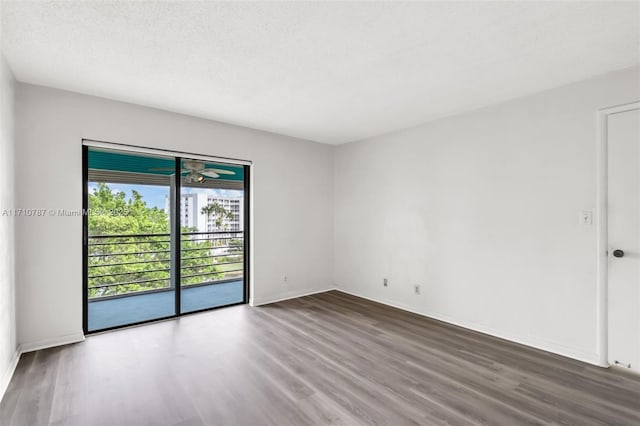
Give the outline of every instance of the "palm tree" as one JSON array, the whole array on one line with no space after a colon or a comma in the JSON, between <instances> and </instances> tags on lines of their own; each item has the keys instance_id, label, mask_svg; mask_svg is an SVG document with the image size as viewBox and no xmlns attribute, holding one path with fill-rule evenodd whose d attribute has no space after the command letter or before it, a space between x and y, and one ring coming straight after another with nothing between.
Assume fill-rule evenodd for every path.
<instances>
[{"instance_id":1,"label":"palm tree","mask_svg":"<svg viewBox=\"0 0 640 426\"><path fill-rule=\"evenodd\" d=\"M219 230L221 227L224 219L231 220L233 219L233 214L229 211L216 202L213 202L201 208L201 213L207 215L209 219L214 219L214 224L216 229Z\"/></svg>"}]
</instances>

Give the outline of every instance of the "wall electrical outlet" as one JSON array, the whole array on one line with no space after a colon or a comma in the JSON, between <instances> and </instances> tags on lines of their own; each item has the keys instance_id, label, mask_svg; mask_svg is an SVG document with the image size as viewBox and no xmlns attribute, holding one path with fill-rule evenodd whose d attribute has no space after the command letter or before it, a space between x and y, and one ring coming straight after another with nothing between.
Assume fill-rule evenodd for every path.
<instances>
[{"instance_id":1,"label":"wall electrical outlet","mask_svg":"<svg viewBox=\"0 0 640 426\"><path fill-rule=\"evenodd\" d=\"M389 279L385 278L383 280L383 286L386 287L388 286L388 280Z\"/></svg>"},{"instance_id":2,"label":"wall electrical outlet","mask_svg":"<svg viewBox=\"0 0 640 426\"><path fill-rule=\"evenodd\" d=\"M284 284L285 283L286 283L288 279L289 278L285 275L284 274L282 279Z\"/></svg>"},{"instance_id":3,"label":"wall electrical outlet","mask_svg":"<svg viewBox=\"0 0 640 426\"><path fill-rule=\"evenodd\" d=\"M419 284L415 284L414 287L414 293L417 295L421 294L420 293L420 286Z\"/></svg>"},{"instance_id":4,"label":"wall electrical outlet","mask_svg":"<svg viewBox=\"0 0 640 426\"><path fill-rule=\"evenodd\" d=\"M592 211L581 211L579 216L580 220L580 225L592 225Z\"/></svg>"}]
</instances>

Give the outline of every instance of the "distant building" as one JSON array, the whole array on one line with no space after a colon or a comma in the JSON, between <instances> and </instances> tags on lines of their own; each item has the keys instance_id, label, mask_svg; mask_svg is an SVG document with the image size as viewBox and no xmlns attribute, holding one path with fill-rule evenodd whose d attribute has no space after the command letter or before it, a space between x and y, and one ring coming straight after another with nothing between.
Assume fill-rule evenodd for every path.
<instances>
[{"instance_id":1,"label":"distant building","mask_svg":"<svg viewBox=\"0 0 640 426\"><path fill-rule=\"evenodd\" d=\"M244 220L244 198L228 198L202 193L191 193L189 194L182 194L180 202L180 222L182 226L195 228L200 232L233 231L242 231ZM215 217L206 215L201 212L202 208L212 203L217 203L232 214L232 219L224 218L219 229L215 225ZM165 211L169 211L169 197L165 196Z\"/></svg>"},{"instance_id":2,"label":"distant building","mask_svg":"<svg viewBox=\"0 0 640 426\"><path fill-rule=\"evenodd\" d=\"M207 232L218 231L239 231L243 230L244 214L244 200L237 198L227 198L217 197L209 195L207 198L207 204L217 203L226 210L231 213L232 217L223 219L220 229L215 229L215 217L207 217Z\"/></svg>"}]
</instances>

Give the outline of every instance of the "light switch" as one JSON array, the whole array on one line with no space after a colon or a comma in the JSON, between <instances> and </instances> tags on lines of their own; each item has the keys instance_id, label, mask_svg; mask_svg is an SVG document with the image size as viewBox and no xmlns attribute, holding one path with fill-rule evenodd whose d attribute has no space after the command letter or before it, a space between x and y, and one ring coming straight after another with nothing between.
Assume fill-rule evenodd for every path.
<instances>
[{"instance_id":1,"label":"light switch","mask_svg":"<svg viewBox=\"0 0 640 426\"><path fill-rule=\"evenodd\" d=\"M592 225L592 211L581 211L580 214L580 224L583 225Z\"/></svg>"}]
</instances>

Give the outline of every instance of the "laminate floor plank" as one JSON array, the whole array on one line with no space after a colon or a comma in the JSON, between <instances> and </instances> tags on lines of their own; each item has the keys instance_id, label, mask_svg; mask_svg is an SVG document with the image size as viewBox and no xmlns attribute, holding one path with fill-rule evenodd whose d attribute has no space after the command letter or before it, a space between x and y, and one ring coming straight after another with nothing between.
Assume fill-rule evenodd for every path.
<instances>
[{"instance_id":1,"label":"laminate floor plank","mask_svg":"<svg viewBox=\"0 0 640 426\"><path fill-rule=\"evenodd\" d=\"M413 314L339 292L334 291L257 307L237 306L92 336L82 343L23 354L0 406L0 426L131 426L278 425L391 425L640 425L640 377L617 369L604 369Z\"/></svg>"}]
</instances>

